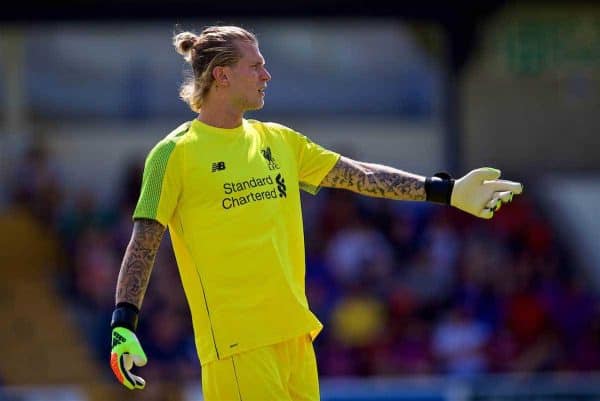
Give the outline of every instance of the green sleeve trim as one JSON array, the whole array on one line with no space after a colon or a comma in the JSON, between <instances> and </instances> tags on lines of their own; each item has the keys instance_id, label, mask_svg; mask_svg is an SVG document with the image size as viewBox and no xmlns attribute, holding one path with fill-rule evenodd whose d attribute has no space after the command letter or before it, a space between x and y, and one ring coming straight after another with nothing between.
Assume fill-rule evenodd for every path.
<instances>
[{"instance_id":1,"label":"green sleeve trim","mask_svg":"<svg viewBox=\"0 0 600 401\"><path fill-rule=\"evenodd\" d=\"M165 141L154 148L148 156L145 165L142 183L141 194L138 203L134 212L134 218L139 217L156 218L161 197L162 186L168 162L171 155L176 145L174 141Z\"/></svg>"}]
</instances>

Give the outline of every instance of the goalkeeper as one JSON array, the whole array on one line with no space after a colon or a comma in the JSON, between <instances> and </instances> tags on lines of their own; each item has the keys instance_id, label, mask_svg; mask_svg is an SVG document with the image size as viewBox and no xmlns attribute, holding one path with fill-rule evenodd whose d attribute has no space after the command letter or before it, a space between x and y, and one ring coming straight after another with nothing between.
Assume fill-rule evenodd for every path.
<instances>
[{"instance_id":1,"label":"goalkeeper","mask_svg":"<svg viewBox=\"0 0 600 401\"><path fill-rule=\"evenodd\" d=\"M111 366L118 380L129 389L143 389L146 381L132 372L133 365L144 366L147 359L135 333L141 306L162 236L168 226L185 294L190 307L197 350L201 364L202 389L205 400L319 400L318 374L312 342L323 327L309 308L304 289L305 265L300 189L316 194L320 187L339 188L369 196L398 200L428 201L452 206L483 219L490 219L500 207L522 191L522 184L500 179L500 170L486 167L474 170L456 180L446 174L426 177L385 166L353 160L315 144L305 136L283 125L244 119L244 112L263 108L266 86L271 78L254 34L238 27L219 26L206 28L198 35L187 32L177 34L173 39L176 49L192 67L193 77L181 87L181 96L198 116L171 132L150 151L146 160L140 197L133 215L133 233L122 262L116 289L116 306L111 320L112 336Z\"/></svg>"}]
</instances>

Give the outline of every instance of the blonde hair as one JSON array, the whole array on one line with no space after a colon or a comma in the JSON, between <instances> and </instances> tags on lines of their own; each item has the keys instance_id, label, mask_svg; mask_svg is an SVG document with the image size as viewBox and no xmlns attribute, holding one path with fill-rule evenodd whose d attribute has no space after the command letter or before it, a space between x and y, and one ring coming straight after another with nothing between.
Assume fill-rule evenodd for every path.
<instances>
[{"instance_id":1,"label":"blonde hair","mask_svg":"<svg viewBox=\"0 0 600 401\"><path fill-rule=\"evenodd\" d=\"M173 44L177 50L191 66L193 75L186 78L180 89L179 95L190 107L194 112L199 112L204 98L208 93L214 81L212 73L214 68L218 66L231 66L238 62L242 55L236 45L236 41L243 41L258 44L255 35L242 28L235 26L212 26L204 29L199 35L187 31L176 34L173 38Z\"/></svg>"}]
</instances>

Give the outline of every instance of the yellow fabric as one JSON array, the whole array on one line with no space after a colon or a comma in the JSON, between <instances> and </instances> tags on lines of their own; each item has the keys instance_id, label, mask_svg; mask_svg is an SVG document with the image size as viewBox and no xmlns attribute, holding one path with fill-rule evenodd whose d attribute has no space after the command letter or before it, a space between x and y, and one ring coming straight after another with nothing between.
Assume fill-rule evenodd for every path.
<instances>
[{"instance_id":1,"label":"yellow fabric","mask_svg":"<svg viewBox=\"0 0 600 401\"><path fill-rule=\"evenodd\" d=\"M204 400L209 401L230 401L234 400L255 401L275 400L282 401L316 401L320 400L317 366L313 347L310 336L305 335L284 342L259 348L204 365L202 369L202 384Z\"/></svg>"},{"instance_id":2,"label":"yellow fabric","mask_svg":"<svg viewBox=\"0 0 600 401\"><path fill-rule=\"evenodd\" d=\"M144 186L133 217L155 219L164 225L168 225L183 285L191 310L198 353L202 364L265 345L276 343L308 333L315 339L322 325L309 309L305 293L305 273L304 240L299 187L315 193L321 181L341 156L313 143L301 134L279 124L245 120L240 127L233 129L219 129L195 120L171 133L150 152L144 172Z\"/></svg>"}]
</instances>

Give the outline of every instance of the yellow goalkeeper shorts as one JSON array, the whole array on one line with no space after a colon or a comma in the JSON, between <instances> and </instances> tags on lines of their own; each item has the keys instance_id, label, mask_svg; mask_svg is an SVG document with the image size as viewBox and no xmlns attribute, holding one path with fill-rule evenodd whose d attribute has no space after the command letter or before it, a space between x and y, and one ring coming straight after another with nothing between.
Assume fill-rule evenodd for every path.
<instances>
[{"instance_id":1,"label":"yellow goalkeeper shorts","mask_svg":"<svg viewBox=\"0 0 600 401\"><path fill-rule=\"evenodd\" d=\"M320 397L316 360L312 342L309 334L294 339L237 354L222 360L217 360L202 366L202 388L205 401L266 401L270 400L283 401L318 401Z\"/></svg>"}]
</instances>

